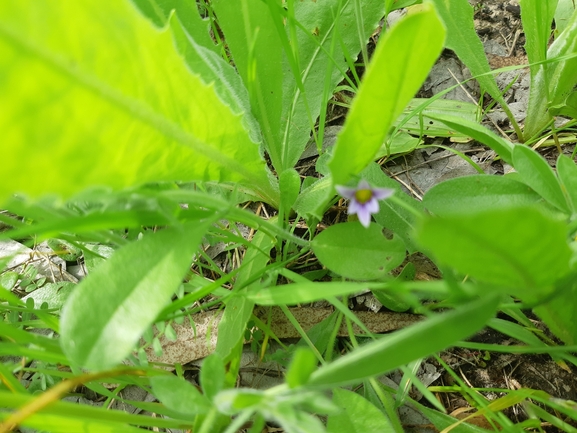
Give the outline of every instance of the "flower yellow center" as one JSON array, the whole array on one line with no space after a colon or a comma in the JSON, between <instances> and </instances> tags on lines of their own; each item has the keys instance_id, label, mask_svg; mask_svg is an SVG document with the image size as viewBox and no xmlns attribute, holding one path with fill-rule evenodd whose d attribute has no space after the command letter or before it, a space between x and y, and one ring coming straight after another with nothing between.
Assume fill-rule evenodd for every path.
<instances>
[{"instance_id":1,"label":"flower yellow center","mask_svg":"<svg viewBox=\"0 0 577 433\"><path fill-rule=\"evenodd\" d=\"M361 190L357 190L355 193L355 197L357 201L361 204L363 204L367 202L371 199L373 194L371 189L362 189Z\"/></svg>"}]
</instances>

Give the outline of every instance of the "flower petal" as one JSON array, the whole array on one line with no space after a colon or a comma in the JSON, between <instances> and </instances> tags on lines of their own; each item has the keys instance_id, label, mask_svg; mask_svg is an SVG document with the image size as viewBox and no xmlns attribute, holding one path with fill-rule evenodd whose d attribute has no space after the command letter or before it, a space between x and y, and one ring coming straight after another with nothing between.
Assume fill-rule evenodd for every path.
<instances>
[{"instance_id":1,"label":"flower petal","mask_svg":"<svg viewBox=\"0 0 577 433\"><path fill-rule=\"evenodd\" d=\"M366 180L362 179L359 183L356 189L357 190L368 190L368 189L372 190L371 186L370 185Z\"/></svg>"},{"instance_id":2,"label":"flower petal","mask_svg":"<svg viewBox=\"0 0 577 433\"><path fill-rule=\"evenodd\" d=\"M349 215L358 213L363 207L363 204L360 204L359 202L354 199L352 199L349 203L349 204L347 212Z\"/></svg>"},{"instance_id":3,"label":"flower petal","mask_svg":"<svg viewBox=\"0 0 577 433\"><path fill-rule=\"evenodd\" d=\"M369 213L370 214L374 214L379 212L379 205L378 200L373 197L370 201L364 204L364 206Z\"/></svg>"},{"instance_id":4,"label":"flower petal","mask_svg":"<svg viewBox=\"0 0 577 433\"><path fill-rule=\"evenodd\" d=\"M350 200L354 198L357 188L351 188L343 186L337 185L335 187L337 191L341 196Z\"/></svg>"},{"instance_id":5,"label":"flower petal","mask_svg":"<svg viewBox=\"0 0 577 433\"><path fill-rule=\"evenodd\" d=\"M360 223L366 228L370 227L371 217L371 213L367 208L367 206L360 206L357 212L358 218Z\"/></svg>"},{"instance_id":6,"label":"flower petal","mask_svg":"<svg viewBox=\"0 0 577 433\"><path fill-rule=\"evenodd\" d=\"M388 198L394 194L394 190L393 189L385 188L372 188L373 196L376 200L382 200Z\"/></svg>"}]
</instances>

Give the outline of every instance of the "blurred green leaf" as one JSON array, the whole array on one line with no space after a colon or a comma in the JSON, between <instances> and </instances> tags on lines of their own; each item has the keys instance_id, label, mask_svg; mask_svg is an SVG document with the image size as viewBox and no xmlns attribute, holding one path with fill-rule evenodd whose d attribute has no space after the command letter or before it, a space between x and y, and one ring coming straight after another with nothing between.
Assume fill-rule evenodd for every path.
<instances>
[{"instance_id":1,"label":"blurred green leaf","mask_svg":"<svg viewBox=\"0 0 577 433\"><path fill-rule=\"evenodd\" d=\"M552 169L544 158L535 151L525 146L516 146L513 150L513 164L521 180L539 194L547 201L565 213L569 213L568 205L559 182Z\"/></svg>"},{"instance_id":2,"label":"blurred green leaf","mask_svg":"<svg viewBox=\"0 0 577 433\"><path fill-rule=\"evenodd\" d=\"M568 204L573 213L577 213L577 166L573 160L562 154L560 154L557 160L556 166L560 184L567 199Z\"/></svg>"},{"instance_id":3,"label":"blurred green leaf","mask_svg":"<svg viewBox=\"0 0 577 433\"><path fill-rule=\"evenodd\" d=\"M576 8L575 2L572 0L559 0L555 13L555 18L554 16L555 24L555 29L554 31L555 37L558 37L561 32L566 28Z\"/></svg>"},{"instance_id":4,"label":"blurred green leaf","mask_svg":"<svg viewBox=\"0 0 577 433\"><path fill-rule=\"evenodd\" d=\"M555 297L544 304L537 306L533 311L538 315L554 334L562 340L565 344L572 345L577 344L577 329L575 325L577 322L577 291L576 276L574 272L561 281L557 286L558 291Z\"/></svg>"},{"instance_id":5,"label":"blurred green leaf","mask_svg":"<svg viewBox=\"0 0 577 433\"><path fill-rule=\"evenodd\" d=\"M411 361L444 349L462 338L466 338L483 327L488 320L493 317L497 309L499 297L494 294L483 294L482 298L462 305L453 311L446 313L440 314L366 344L347 354L330 364L320 367L311 377L307 385L330 388L340 385L351 384L379 374L383 374Z\"/></svg>"},{"instance_id":6,"label":"blurred green leaf","mask_svg":"<svg viewBox=\"0 0 577 433\"><path fill-rule=\"evenodd\" d=\"M530 205L540 201L541 197L525 184L503 176L473 175L448 180L436 185L428 191L423 198L423 205L431 212L439 216L461 213L469 213L476 210L484 210L492 208L501 208L509 206Z\"/></svg>"},{"instance_id":7,"label":"blurred green leaf","mask_svg":"<svg viewBox=\"0 0 577 433\"><path fill-rule=\"evenodd\" d=\"M210 400L214 398L218 392L220 392L224 386L225 380L225 369L223 361L215 352L203 360L200 373L200 383L205 396Z\"/></svg>"},{"instance_id":8,"label":"blurred green leaf","mask_svg":"<svg viewBox=\"0 0 577 433\"><path fill-rule=\"evenodd\" d=\"M28 299L34 299L35 305L39 308L46 301L48 308L53 309L53 308L60 309L74 289L75 289L76 285L70 282L63 282L49 283L39 288L23 298L21 299L25 301Z\"/></svg>"},{"instance_id":9,"label":"blurred green leaf","mask_svg":"<svg viewBox=\"0 0 577 433\"><path fill-rule=\"evenodd\" d=\"M315 355L310 349L301 347L296 350L293 356L293 358L285 377L286 382L289 388L296 388L305 384L312 373L316 368L318 360Z\"/></svg>"},{"instance_id":10,"label":"blurred green leaf","mask_svg":"<svg viewBox=\"0 0 577 433\"><path fill-rule=\"evenodd\" d=\"M98 267L76 287L63 308L61 320L61 344L64 351L73 363L92 370L102 370L115 365L128 356L147 327L153 323L181 282L189 267L193 256L210 223L198 221L177 228L165 229L146 236L141 240L129 244L115 252L109 260Z\"/></svg>"},{"instance_id":11,"label":"blurred green leaf","mask_svg":"<svg viewBox=\"0 0 577 433\"><path fill-rule=\"evenodd\" d=\"M295 203L299 195L301 186L301 181L299 173L295 169L291 168L282 172L279 178L279 186L281 198L281 202L284 212L288 214L288 213Z\"/></svg>"},{"instance_id":12,"label":"blurred green leaf","mask_svg":"<svg viewBox=\"0 0 577 433\"><path fill-rule=\"evenodd\" d=\"M425 219L418 229L418 240L439 262L475 279L500 287L509 294L513 294L526 301L530 301L551 291L553 282L569 272L570 249L567 244L565 224L546 215L534 207L516 207L512 208L491 209L464 214L448 215Z\"/></svg>"},{"instance_id":13,"label":"blurred green leaf","mask_svg":"<svg viewBox=\"0 0 577 433\"><path fill-rule=\"evenodd\" d=\"M150 381L154 395L168 408L192 419L198 414L205 414L211 407L210 400L204 395L193 385L184 379L169 375L152 377Z\"/></svg>"},{"instance_id":14,"label":"blurred green leaf","mask_svg":"<svg viewBox=\"0 0 577 433\"><path fill-rule=\"evenodd\" d=\"M394 433L395 430L389 421L379 409L362 396L354 392L336 387L333 391L333 402L341 408L340 412L336 414L330 414L328 418L327 429L327 433L359 433L374 432L385 433L389 432Z\"/></svg>"},{"instance_id":15,"label":"blurred green leaf","mask_svg":"<svg viewBox=\"0 0 577 433\"><path fill-rule=\"evenodd\" d=\"M311 244L315 254L322 264L343 277L361 280L371 280L383 278L393 269L401 264L406 256L404 242L398 237L388 240L383 234L380 226L373 223L367 229L358 222L349 222L330 226L315 237Z\"/></svg>"},{"instance_id":16,"label":"blurred green leaf","mask_svg":"<svg viewBox=\"0 0 577 433\"><path fill-rule=\"evenodd\" d=\"M96 0L68 3L57 3L47 0L1 2L0 7L0 69L4 71L0 86L0 103L5 109L0 112L4 146L3 157L11 163L4 165L0 196L0 203L15 191L35 196L51 193L68 196L95 185L105 185L118 188L159 180L202 180L243 181L259 185L269 201L274 201L264 161L259 154L258 145L250 140L241 118L219 99L213 87L204 83L189 71L174 46L169 29L157 30L141 16L127 0L105 3ZM107 40L107 49L102 49L102 40Z\"/></svg>"},{"instance_id":17,"label":"blurred green leaf","mask_svg":"<svg viewBox=\"0 0 577 433\"><path fill-rule=\"evenodd\" d=\"M262 288L249 292L247 296L254 302L260 305L296 305L300 303L305 303L312 302L334 296L335 297L350 295L368 288L383 288L383 283L372 283L334 282L312 282L300 283L282 285L268 288Z\"/></svg>"},{"instance_id":18,"label":"blurred green leaf","mask_svg":"<svg viewBox=\"0 0 577 433\"><path fill-rule=\"evenodd\" d=\"M433 7L427 4L421 11L410 14L385 33L378 42L376 50L364 76L363 81L353 102L343 129L337 139L332 159L329 164L334 183L342 185L346 184L353 175L357 174L372 160L383 143L391 125L398 117L419 88L442 50L445 34L445 30Z\"/></svg>"},{"instance_id":19,"label":"blurred green leaf","mask_svg":"<svg viewBox=\"0 0 577 433\"><path fill-rule=\"evenodd\" d=\"M80 432L93 433L132 433L143 432L143 430L132 426L153 426L163 428L182 428L187 425L186 421L177 418L175 413L171 413L172 419L142 415L135 415L124 412L106 408L62 401L55 401L39 412L32 413L22 424L40 431L48 431L56 433L76 433ZM0 390L0 405L4 408L17 409L34 401L38 396Z\"/></svg>"}]
</instances>

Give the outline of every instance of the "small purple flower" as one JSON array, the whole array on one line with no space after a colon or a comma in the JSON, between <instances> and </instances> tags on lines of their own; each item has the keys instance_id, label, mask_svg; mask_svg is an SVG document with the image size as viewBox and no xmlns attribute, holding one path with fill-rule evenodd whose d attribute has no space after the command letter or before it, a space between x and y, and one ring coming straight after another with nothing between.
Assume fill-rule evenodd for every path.
<instances>
[{"instance_id":1,"label":"small purple flower","mask_svg":"<svg viewBox=\"0 0 577 433\"><path fill-rule=\"evenodd\" d=\"M353 188L341 186L335 186L336 189L341 196L350 200L348 210L348 214L357 214L359 220L362 225L367 228L369 227L371 220L371 215L377 213L379 210L379 205L378 201L388 198L394 193L394 190L385 188L377 188L371 187L367 181L361 180L356 188Z\"/></svg>"}]
</instances>

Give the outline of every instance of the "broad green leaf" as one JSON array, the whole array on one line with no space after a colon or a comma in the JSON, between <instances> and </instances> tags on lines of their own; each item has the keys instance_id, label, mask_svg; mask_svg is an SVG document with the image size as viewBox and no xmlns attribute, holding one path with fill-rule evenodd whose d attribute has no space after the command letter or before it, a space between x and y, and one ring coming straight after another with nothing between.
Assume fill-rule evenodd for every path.
<instances>
[{"instance_id":1,"label":"broad green leaf","mask_svg":"<svg viewBox=\"0 0 577 433\"><path fill-rule=\"evenodd\" d=\"M362 48L384 14L383 0L366 0L361 3L338 0L318 2L308 0L288 3L286 10L280 8L280 2L275 0L262 1L254 0L220 0L211 2L217 13L218 21L224 31L235 63L249 91L255 117L259 120L273 165L279 173L294 166L302 153L317 119L336 86L342 79L348 68L345 58L354 58Z\"/></svg>"},{"instance_id":2,"label":"broad green leaf","mask_svg":"<svg viewBox=\"0 0 577 433\"><path fill-rule=\"evenodd\" d=\"M285 213L288 214L295 203L299 195L301 186L301 181L299 173L295 169L291 168L282 172L279 178L279 187L281 199L281 204Z\"/></svg>"},{"instance_id":3,"label":"broad green leaf","mask_svg":"<svg viewBox=\"0 0 577 433\"><path fill-rule=\"evenodd\" d=\"M561 34L550 46L547 55L547 59L555 59L559 57L568 56L572 55L573 57L569 59L556 62L552 66L547 69L549 88L549 102L554 105L560 103L573 91L577 81L577 77L575 73L577 69L577 9L575 9L570 17L567 28Z\"/></svg>"},{"instance_id":4,"label":"broad green leaf","mask_svg":"<svg viewBox=\"0 0 577 433\"><path fill-rule=\"evenodd\" d=\"M430 117L430 114L440 116L447 115L462 118L475 123L479 114L479 107L474 104L461 101L444 99L440 98L431 100L423 98L413 98L395 124L402 130L418 136L439 137L450 137L454 139L467 139L468 135L459 132L437 120Z\"/></svg>"},{"instance_id":5,"label":"broad green leaf","mask_svg":"<svg viewBox=\"0 0 577 433\"><path fill-rule=\"evenodd\" d=\"M283 102L282 81L283 47L275 26L274 19L265 1L245 0L213 0L211 5L216 13L219 25L224 33L237 70L241 77L248 91L253 113L259 123L273 163L278 172L282 172L281 157L276 147L273 143L280 143L282 100Z\"/></svg>"},{"instance_id":6,"label":"broad green leaf","mask_svg":"<svg viewBox=\"0 0 577 433\"><path fill-rule=\"evenodd\" d=\"M569 271L569 260L571 253L566 240L566 228L564 223L544 214L536 208L526 206L476 211L466 214L461 213L426 219L418 229L417 238L424 248L442 263L455 269L459 272L479 281L491 284L526 301L531 301L550 292L555 281Z\"/></svg>"},{"instance_id":7,"label":"broad green leaf","mask_svg":"<svg viewBox=\"0 0 577 433\"><path fill-rule=\"evenodd\" d=\"M536 204L542 198L525 184L503 176L473 175L448 180L436 185L428 191L423 198L423 204L432 213L440 216L461 213L469 213L476 210L480 211L492 208L500 208L512 206Z\"/></svg>"},{"instance_id":8,"label":"broad green leaf","mask_svg":"<svg viewBox=\"0 0 577 433\"><path fill-rule=\"evenodd\" d=\"M384 278L393 269L401 264L406 256L404 242L396 236L390 241L383 235L381 226L372 223L367 229L358 222L349 222L334 225L324 230L314 238L311 244L314 252L321 263L332 271L346 278L361 280L371 280Z\"/></svg>"},{"instance_id":9,"label":"broad green leaf","mask_svg":"<svg viewBox=\"0 0 577 433\"><path fill-rule=\"evenodd\" d=\"M391 29L379 40L376 50L364 76L363 81L353 102L343 129L336 142L333 157L329 164L334 183L343 185L347 183L352 176L360 172L375 156L384 141L391 125L398 117L419 88L441 51L444 42L445 30L434 9L429 5L424 5L423 10L409 15Z\"/></svg>"},{"instance_id":10,"label":"broad green leaf","mask_svg":"<svg viewBox=\"0 0 577 433\"><path fill-rule=\"evenodd\" d=\"M254 287L260 287L260 283L258 280L245 286L248 281L262 273L264 269L270 260L269 253L274 244L274 239L270 237L261 230L254 236L251 246L245 254L242 265L235 283L235 293L225 301L226 306L221 320L218 326L218 337L215 351L225 362L228 361L232 352L244 338L246 326L252 314L254 306L254 302L246 295L246 291Z\"/></svg>"},{"instance_id":11,"label":"broad green leaf","mask_svg":"<svg viewBox=\"0 0 577 433\"><path fill-rule=\"evenodd\" d=\"M294 27L290 17L287 24L289 36L285 49L292 48L295 62L291 75L285 74L283 82L282 145L285 168L295 166L310 137L310 132L320 115L322 121L327 102L331 97L336 86L346 76L346 72L355 60L368 62L367 58L356 59L357 54L366 48L366 43L377 27L384 14L384 5L382 0L344 1L340 0L294 2ZM288 67L284 65L284 70L289 71ZM298 80L302 81L302 89L299 84Z\"/></svg>"},{"instance_id":12,"label":"broad green leaf","mask_svg":"<svg viewBox=\"0 0 577 433\"><path fill-rule=\"evenodd\" d=\"M547 46L552 33L551 26L555 11L557 7L558 0L520 0L521 14L525 36L525 50L530 64L543 61L547 59ZM532 65L532 70L539 67L536 65Z\"/></svg>"},{"instance_id":13,"label":"broad green leaf","mask_svg":"<svg viewBox=\"0 0 577 433\"><path fill-rule=\"evenodd\" d=\"M491 148L506 162L510 164L512 163L512 152L515 145L509 141L500 137L488 129L482 126L477 122L473 122L463 118L445 114L441 115L437 114L431 114L430 117L434 119L438 120L460 132L467 135Z\"/></svg>"},{"instance_id":14,"label":"broad green leaf","mask_svg":"<svg viewBox=\"0 0 577 433\"><path fill-rule=\"evenodd\" d=\"M34 303L37 309L46 301L48 308L60 309L68 297L75 288L75 284L65 281L60 281L62 282L49 283L39 288L23 298L21 299L25 302L29 299L34 299Z\"/></svg>"},{"instance_id":15,"label":"broad green leaf","mask_svg":"<svg viewBox=\"0 0 577 433\"><path fill-rule=\"evenodd\" d=\"M306 220L313 218L318 221L322 220L328 202L331 197L332 184L331 183L331 176L323 177L302 191L297 198L294 205L294 209L299 215L303 216Z\"/></svg>"},{"instance_id":16,"label":"broad green leaf","mask_svg":"<svg viewBox=\"0 0 577 433\"><path fill-rule=\"evenodd\" d=\"M525 123L526 136L531 137L540 132L552 120L551 113L547 109L561 105L577 85L577 77L574 72L577 68L577 32L577 10L574 10L564 30L550 46L547 52L547 60L554 61L539 68L531 83L535 82L536 87L531 89L528 111ZM571 55L575 57L565 60L554 60L558 58Z\"/></svg>"},{"instance_id":17,"label":"broad green leaf","mask_svg":"<svg viewBox=\"0 0 577 433\"><path fill-rule=\"evenodd\" d=\"M567 197L567 201L573 213L577 213L577 166L574 161L561 153L558 158L556 164L559 181L564 192Z\"/></svg>"},{"instance_id":18,"label":"broad green leaf","mask_svg":"<svg viewBox=\"0 0 577 433\"><path fill-rule=\"evenodd\" d=\"M513 151L513 164L521 180L544 198L548 202L565 213L569 213L568 206L560 184L552 169L544 158L535 151L525 146L516 146Z\"/></svg>"},{"instance_id":19,"label":"broad green leaf","mask_svg":"<svg viewBox=\"0 0 577 433\"><path fill-rule=\"evenodd\" d=\"M571 0L559 0L555 14L555 28L554 33L556 38L564 30L567 26L570 19L576 9L575 1Z\"/></svg>"},{"instance_id":20,"label":"broad green leaf","mask_svg":"<svg viewBox=\"0 0 577 433\"><path fill-rule=\"evenodd\" d=\"M117 364L130 354L145 329L153 323L160 312L168 304L171 296L181 283L209 223L200 221L175 228L161 230L121 248L106 262L80 283L70 296L63 309L61 320L61 344L64 351L73 363L92 370L102 370Z\"/></svg>"},{"instance_id":21,"label":"broad green leaf","mask_svg":"<svg viewBox=\"0 0 577 433\"><path fill-rule=\"evenodd\" d=\"M342 409L337 414L330 414L328 418L327 431L330 433L356 433L377 432L384 433L389 432L394 433L395 431L390 422L380 410L366 399L357 393L343 389L337 388L333 392L333 402Z\"/></svg>"},{"instance_id":22,"label":"broad green leaf","mask_svg":"<svg viewBox=\"0 0 577 433\"><path fill-rule=\"evenodd\" d=\"M202 80L208 85L212 85L219 96L231 109L235 114L242 115L243 124L249 133L252 141L258 143L262 140L259 126L252 114L248 93L240 77L234 68L221 57L219 53L214 51L214 46L207 47L194 39L186 31L180 20L182 14L178 14L179 19L171 19L170 24L177 47L184 57L190 69L201 76ZM198 11L186 16L198 16Z\"/></svg>"},{"instance_id":23,"label":"broad green leaf","mask_svg":"<svg viewBox=\"0 0 577 433\"><path fill-rule=\"evenodd\" d=\"M182 378L178 378L170 374L165 376L156 376L151 378L150 381L152 387L152 391L159 401L170 409L188 417L193 417L198 414L202 414L206 413L210 410L211 406L210 400L204 395L193 385Z\"/></svg>"},{"instance_id":24,"label":"broad green leaf","mask_svg":"<svg viewBox=\"0 0 577 433\"><path fill-rule=\"evenodd\" d=\"M202 19L199 12L198 4L185 0L131 0L145 16L151 20L157 27L163 27L168 23L172 11L174 10L186 32L195 42L212 51L218 53L219 49L210 36L210 30L211 28L209 19Z\"/></svg>"},{"instance_id":25,"label":"broad green leaf","mask_svg":"<svg viewBox=\"0 0 577 433\"><path fill-rule=\"evenodd\" d=\"M95 0L67 3L44 0L3 1L0 5L0 70L4 71L0 85L0 126L3 132L4 152L3 182L0 186L0 203L15 191L35 196L51 193L69 196L91 186L102 185L118 188L159 180L212 180L249 182L258 185L269 202L275 200L257 144L251 141L240 116L219 98L214 88L189 71L175 47L169 29L157 30L126 0L105 3ZM102 49L104 39L108 47Z\"/></svg>"},{"instance_id":26,"label":"broad green leaf","mask_svg":"<svg viewBox=\"0 0 577 433\"><path fill-rule=\"evenodd\" d=\"M417 324L405 328L366 344L347 354L330 364L320 367L311 377L307 385L329 388L341 385L356 383L362 380L379 374L383 374L416 359L425 357L442 350L461 339L466 338L482 328L490 318L494 316L497 309L499 298L493 294L483 294L482 298L462 305L453 311L437 315Z\"/></svg>"},{"instance_id":27,"label":"broad green leaf","mask_svg":"<svg viewBox=\"0 0 577 433\"><path fill-rule=\"evenodd\" d=\"M575 273L574 273L559 283L559 292L554 298L544 304L537 306L534 311L544 322L554 334L562 340L565 344L572 345L577 344L577 330L575 326L577 322L577 284L575 284Z\"/></svg>"}]
</instances>

